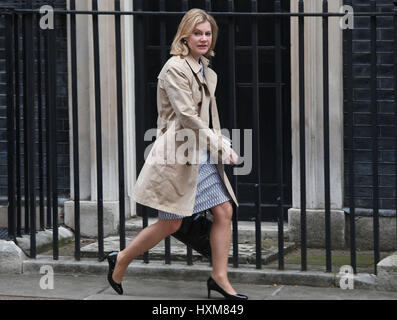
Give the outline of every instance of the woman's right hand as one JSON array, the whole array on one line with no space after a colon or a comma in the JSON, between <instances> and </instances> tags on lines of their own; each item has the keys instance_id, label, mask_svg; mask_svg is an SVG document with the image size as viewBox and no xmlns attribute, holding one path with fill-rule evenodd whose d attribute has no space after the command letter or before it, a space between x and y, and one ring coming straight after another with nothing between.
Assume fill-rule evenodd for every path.
<instances>
[{"instance_id":1,"label":"woman's right hand","mask_svg":"<svg viewBox=\"0 0 397 320\"><path fill-rule=\"evenodd\" d=\"M237 162L239 158L236 152L232 149L231 148L231 153L230 153L228 158L226 158L226 164L229 165L235 165Z\"/></svg>"}]
</instances>

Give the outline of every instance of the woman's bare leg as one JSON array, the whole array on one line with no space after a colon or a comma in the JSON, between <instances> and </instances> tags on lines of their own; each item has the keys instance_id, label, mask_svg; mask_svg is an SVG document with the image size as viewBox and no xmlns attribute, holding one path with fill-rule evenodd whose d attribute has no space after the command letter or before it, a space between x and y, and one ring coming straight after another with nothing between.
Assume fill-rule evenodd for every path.
<instances>
[{"instance_id":1,"label":"woman's bare leg","mask_svg":"<svg viewBox=\"0 0 397 320\"><path fill-rule=\"evenodd\" d=\"M212 277L228 294L236 294L237 292L233 288L230 283L227 275L228 259L232 233L231 228L231 221L233 213L233 208L229 200L212 208L211 208L214 218L213 224L211 229L210 238L212 261Z\"/></svg>"},{"instance_id":2,"label":"woman's bare leg","mask_svg":"<svg viewBox=\"0 0 397 320\"><path fill-rule=\"evenodd\" d=\"M167 236L177 231L181 225L182 219L159 219L157 222L145 228L139 232L137 236L133 239L125 249L119 252L117 259L116 265L113 274L113 280L117 283L121 283L125 272L128 266L135 258L152 248Z\"/></svg>"}]
</instances>

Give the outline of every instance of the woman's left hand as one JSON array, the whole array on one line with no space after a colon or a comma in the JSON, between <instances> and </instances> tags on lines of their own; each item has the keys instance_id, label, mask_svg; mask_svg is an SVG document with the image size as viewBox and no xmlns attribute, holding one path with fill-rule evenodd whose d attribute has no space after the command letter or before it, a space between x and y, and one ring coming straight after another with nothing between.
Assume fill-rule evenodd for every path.
<instances>
[{"instance_id":1,"label":"woman's left hand","mask_svg":"<svg viewBox=\"0 0 397 320\"><path fill-rule=\"evenodd\" d=\"M231 148L231 153L230 153L228 158L226 160L226 164L231 165L235 165L237 162L239 158L236 152L232 149Z\"/></svg>"}]
</instances>

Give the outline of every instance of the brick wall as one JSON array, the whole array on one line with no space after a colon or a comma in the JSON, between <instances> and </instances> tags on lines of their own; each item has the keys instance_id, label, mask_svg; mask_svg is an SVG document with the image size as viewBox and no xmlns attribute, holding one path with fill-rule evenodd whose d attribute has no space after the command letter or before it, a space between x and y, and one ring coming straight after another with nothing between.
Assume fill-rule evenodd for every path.
<instances>
[{"instance_id":1,"label":"brick wall","mask_svg":"<svg viewBox=\"0 0 397 320\"><path fill-rule=\"evenodd\" d=\"M370 43L370 17L355 17L354 21L353 38L353 100L354 142L355 190L355 207L360 208L372 208L372 127L370 85L371 60ZM394 120L395 112L393 62L394 57L393 50L393 17L377 17L377 64L378 72L377 83L378 105L378 143L379 149L378 156L380 209L395 209L395 180L394 149L395 131ZM345 151L345 177L344 207L349 207L349 186L348 182L349 176L348 166L347 111L347 106L345 101ZM352 0L354 12L371 12L369 0ZM394 7L391 0L376 0L377 11L392 11ZM345 59L344 76L346 80L346 61Z\"/></svg>"},{"instance_id":2,"label":"brick wall","mask_svg":"<svg viewBox=\"0 0 397 320\"><path fill-rule=\"evenodd\" d=\"M66 19L64 15L56 16L55 25L57 32L57 95L56 99L57 111L57 144L58 156L57 160L58 168L58 191L60 199L67 198L70 191L69 162L69 126L68 115L67 50L67 40ZM0 19L0 199L4 202L7 198L7 142L6 119L6 88L5 83L6 79L5 70L4 18L2 16ZM10 0L1 2L0 6L23 6L24 1ZM55 0L55 8L66 8L66 0ZM23 131L21 134L22 144L21 148L22 152L22 166L21 170L22 174L22 196L24 192L23 189ZM36 130L38 133L38 118L37 113L38 109L37 98L35 102L36 119L35 124ZM38 189L38 161L36 161L36 186ZM40 1L33 1L35 7L40 7ZM22 92L21 90L20 106L22 115ZM44 61L43 59L42 70L44 72ZM49 1L41 1L47 5ZM22 70L22 61L21 59L20 70ZM20 43L20 49L22 46L22 37ZM42 57L44 60L44 52L42 52ZM35 71L37 74L36 63L35 65ZM44 73L43 74L43 86L44 84ZM44 46L44 42L42 42L42 49ZM45 131L44 133L44 143L45 141ZM43 99L43 106L44 108L44 97ZM21 118L21 127L23 122ZM38 150L38 144L35 149ZM43 163L45 173L45 162L44 165ZM37 62L36 55L35 62ZM43 109L43 116L45 113Z\"/></svg>"}]
</instances>

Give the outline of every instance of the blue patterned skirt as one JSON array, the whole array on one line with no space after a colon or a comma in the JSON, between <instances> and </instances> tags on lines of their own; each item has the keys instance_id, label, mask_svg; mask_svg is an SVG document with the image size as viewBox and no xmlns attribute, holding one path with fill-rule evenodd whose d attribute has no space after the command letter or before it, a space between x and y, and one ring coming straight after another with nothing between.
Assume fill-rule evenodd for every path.
<instances>
[{"instance_id":1,"label":"blue patterned skirt","mask_svg":"<svg viewBox=\"0 0 397 320\"><path fill-rule=\"evenodd\" d=\"M213 207L221 203L231 200L231 198L225 186L219 175L218 170L216 164L211 164L210 161L209 150L208 153L207 160L199 165L198 179L197 190L193 212L194 213L200 212ZM158 217L162 219L177 219L184 218L184 216L179 215L158 210Z\"/></svg>"}]
</instances>

